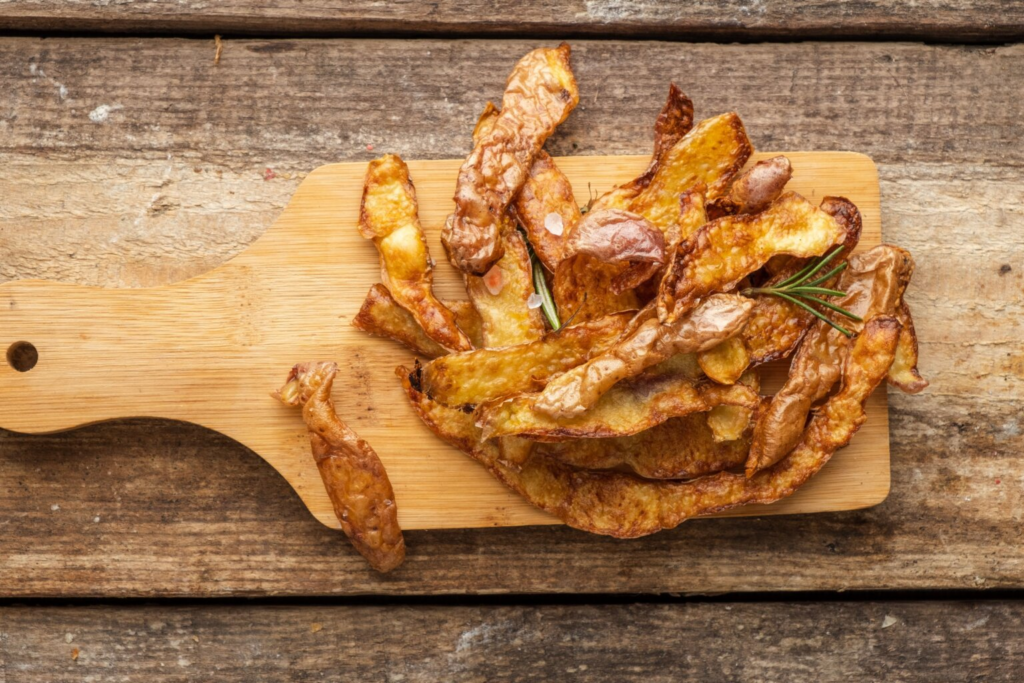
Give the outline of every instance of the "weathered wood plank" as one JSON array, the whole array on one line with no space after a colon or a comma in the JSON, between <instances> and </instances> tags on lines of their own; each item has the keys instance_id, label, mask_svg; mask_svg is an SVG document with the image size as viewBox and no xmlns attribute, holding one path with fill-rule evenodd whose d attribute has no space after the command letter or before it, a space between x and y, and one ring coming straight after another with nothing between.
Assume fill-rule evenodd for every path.
<instances>
[{"instance_id":1,"label":"weathered wood plank","mask_svg":"<svg viewBox=\"0 0 1024 683\"><path fill-rule=\"evenodd\" d=\"M481 0L445 0L429 3L405 1L382 3L371 0L268 1L222 0L212 5L202 0L124 0L114 3L99 3L92 0L10 0L0 4L0 29L118 33L258 34L264 36L301 35L425 35L442 33L456 35L538 35L571 38L583 36L734 39L799 38L846 38L913 37L954 42L1019 40L1024 33L1024 11L1017 2L1002 0L923 0L910 7L898 0L861 0L839 3L822 3L815 0L784 2L711 1L627 2L620 0L573 0L564 3L528 2L485 2Z\"/></svg>"},{"instance_id":2,"label":"weathered wood plank","mask_svg":"<svg viewBox=\"0 0 1024 683\"><path fill-rule=\"evenodd\" d=\"M0 435L0 592L7 595L168 595L536 592L694 592L1024 586L1020 406L1024 393L1024 169L1024 108L1017 92L1024 65L1024 47L961 48L898 44L687 45L581 42L575 49L582 103L550 146L555 154L643 153L668 80L675 78L696 100L700 116L737 108L759 149L850 149L871 154L881 166L884 237L914 250L919 269L909 296L922 338L923 370L934 384L920 397L891 396L893 491L885 505L863 512L772 519L695 521L678 530L628 544L559 529L411 533L409 563L393 576L378 578L332 533L308 517L294 494L260 459L226 439L187 425L135 421L46 437ZM471 124L485 99L499 97L508 67L534 42L227 41L220 65L214 67L212 43L181 40L0 39L0 196L0 279L37 277L114 286L143 286L176 280L208 270L244 248L269 225L303 175L317 165L394 151L412 158L440 158L467 153Z\"/></svg>"},{"instance_id":3,"label":"weathered wood plank","mask_svg":"<svg viewBox=\"0 0 1024 683\"><path fill-rule=\"evenodd\" d=\"M410 683L442 681L549 681L558 680L631 682L806 681L844 683L848 681L1017 681L1024 659L1019 644L1024 634L1024 605L1016 601L1005 603L988 602L675 604L524 607L444 607L362 606L239 607L223 606L100 608L0 608L0 677L20 683L91 680L202 681L382 680Z\"/></svg>"}]
</instances>

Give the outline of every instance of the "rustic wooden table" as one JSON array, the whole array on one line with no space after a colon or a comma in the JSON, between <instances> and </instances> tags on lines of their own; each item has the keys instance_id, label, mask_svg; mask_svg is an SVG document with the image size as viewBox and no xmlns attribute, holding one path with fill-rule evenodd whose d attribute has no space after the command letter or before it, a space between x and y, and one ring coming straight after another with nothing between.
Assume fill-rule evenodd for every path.
<instances>
[{"instance_id":1,"label":"rustic wooden table","mask_svg":"<svg viewBox=\"0 0 1024 683\"><path fill-rule=\"evenodd\" d=\"M408 563L387 578L375 575L338 534L318 524L268 464L225 437L185 424L139 419L45 437L0 432L0 682L98 680L679 681L1019 680L1024 663L1024 542L1024 408L1024 10L1020 3L985 0L845 3L571 1L555 10L542 3L314 1L126 2L23 0L0 6L0 281L31 277L121 287L156 285L204 272L242 250L270 224L306 173L321 164L397 152L409 158L448 158L469 152L469 125L486 99L499 97L510 64L532 46L570 38L581 91L581 105L548 146L557 154L646 153L650 124L671 79L693 96L700 116L737 109L759 149L848 149L870 154L880 168L884 237L914 251L919 268L909 298L917 319L929 389L917 398L891 394L892 493L883 505L859 512L735 520L700 520L640 541L622 542L556 527L409 533ZM218 64L213 34L225 35Z\"/></svg>"}]
</instances>

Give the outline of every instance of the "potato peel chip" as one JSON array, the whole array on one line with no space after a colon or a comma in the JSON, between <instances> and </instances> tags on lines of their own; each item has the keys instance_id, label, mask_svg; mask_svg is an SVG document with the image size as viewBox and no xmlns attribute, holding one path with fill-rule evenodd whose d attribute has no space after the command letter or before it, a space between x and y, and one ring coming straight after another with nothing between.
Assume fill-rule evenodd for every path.
<instances>
[{"instance_id":1,"label":"potato peel chip","mask_svg":"<svg viewBox=\"0 0 1024 683\"><path fill-rule=\"evenodd\" d=\"M797 448L783 462L748 479L743 475L724 472L685 482L647 480L623 472L586 470L566 465L542 456L529 456L520 469L502 463L496 444L483 440L467 414L431 402L403 375L403 382L411 402L424 423L440 437L468 454L487 468L494 477L535 506L577 529L622 538L635 538L671 528L692 517L708 515L746 504L769 504L788 496L820 470L837 450L846 445L865 420L864 404L874 389L885 377L893 358L900 325L893 317L872 319L856 341L848 363L844 367L843 388L816 413Z\"/></svg>"},{"instance_id":2,"label":"potato peel chip","mask_svg":"<svg viewBox=\"0 0 1024 683\"><path fill-rule=\"evenodd\" d=\"M569 64L570 48L564 43L557 48L532 50L517 63L508 79L500 111L488 130L481 131L479 140L459 171L455 195L456 209L444 226L441 239L452 265L468 274L482 276L503 256L502 217L525 181L534 158L552 132L569 114L578 102L578 88Z\"/></svg>"},{"instance_id":3,"label":"potato peel chip","mask_svg":"<svg viewBox=\"0 0 1024 683\"><path fill-rule=\"evenodd\" d=\"M415 191L405 162L396 155L387 155L370 162L366 175L360 211L359 230L364 237L373 241L380 255L381 279L399 305L409 311L428 337L448 350L466 350L472 348L470 340L458 326L454 314L435 297L432 290L432 268L425 237L419 222Z\"/></svg>"},{"instance_id":4,"label":"potato peel chip","mask_svg":"<svg viewBox=\"0 0 1024 683\"><path fill-rule=\"evenodd\" d=\"M673 288L674 301L665 318L669 322L684 314L703 298L715 292L730 292L743 278L763 266L772 256L783 255L806 257L822 255L830 246L845 243L848 233L846 225L827 212L815 206L796 193L790 192L783 195L766 210L756 215L726 216L706 224L690 239L681 244L675 255L677 263L672 273L674 280L663 283L663 287Z\"/></svg>"},{"instance_id":5,"label":"potato peel chip","mask_svg":"<svg viewBox=\"0 0 1024 683\"><path fill-rule=\"evenodd\" d=\"M562 258L563 243L581 219L581 213L568 179L547 153L542 150L536 156L530 168L527 179L512 205L512 214L525 231L535 253L547 270L553 273Z\"/></svg>"},{"instance_id":6,"label":"potato peel chip","mask_svg":"<svg viewBox=\"0 0 1024 683\"><path fill-rule=\"evenodd\" d=\"M525 394L479 406L476 413L484 438L518 436L540 441L560 441L568 439L605 438L633 435L662 423L671 418L708 410L717 405L741 405L753 409L758 403L758 393L743 385L722 386L701 381L699 374L692 369L678 370L679 359L685 359L688 353L679 356L610 388L587 410L569 417L552 417L537 408L538 394Z\"/></svg>"},{"instance_id":7,"label":"potato peel chip","mask_svg":"<svg viewBox=\"0 0 1024 683\"><path fill-rule=\"evenodd\" d=\"M480 349L464 353L448 355L423 366L423 389L435 400L450 406L473 405L539 389L548 378L572 368L610 346L626 328L633 314L626 312L589 322L562 328L556 332L550 332L542 339L523 345L494 349Z\"/></svg>"},{"instance_id":8,"label":"potato peel chip","mask_svg":"<svg viewBox=\"0 0 1024 683\"><path fill-rule=\"evenodd\" d=\"M557 418L570 418L580 414L596 404L599 398L621 380L638 375L642 371L677 354L696 353L707 349L740 332L754 306L752 301L741 296L724 294L711 296L687 316L670 325L660 324L651 307L641 312L634 320L635 329L600 355L550 381L535 401L536 411Z\"/></svg>"},{"instance_id":9,"label":"potato peel chip","mask_svg":"<svg viewBox=\"0 0 1024 683\"><path fill-rule=\"evenodd\" d=\"M610 469L626 465L640 476L651 479L687 479L706 475L741 466L746 459L750 438L734 440L722 443L716 440L708 422L711 413L695 413L673 419L631 436L603 439L585 439L554 443L535 443L532 452L571 466L588 469Z\"/></svg>"},{"instance_id":10,"label":"potato peel chip","mask_svg":"<svg viewBox=\"0 0 1024 683\"><path fill-rule=\"evenodd\" d=\"M902 302L896 314L902 326L899 342L894 362L888 374L888 382L902 391L909 394L915 394L924 390L930 383L922 377L917 368L918 356L918 343L916 333L910 311L906 302Z\"/></svg>"},{"instance_id":11,"label":"potato peel chip","mask_svg":"<svg viewBox=\"0 0 1024 683\"><path fill-rule=\"evenodd\" d=\"M405 543L398 521L394 491L383 465L372 447L345 424L336 413L331 394L338 367L334 362L296 364L281 390L273 394L287 405L300 406L308 429L312 453L341 527L356 549L380 572L388 572L402 564L405 557Z\"/></svg>"},{"instance_id":12,"label":"potato peel chip","mask_svg":"<svg viewBox=\"0 0 1024 683\"><path fill-rule=\"evenodd\" d=\"M369 334L394 340L404 345L416 353L427 358L434 358L449 354L449 351L429 337L411 314L399 305L386 287L379 283L371 287L358 314L352 320L353 326ZM475 347L482 347L483 343L481 319L470 301L458 300L441 302L454 314L458 327L465 332Z\"/></svg>"},{"instance_id":13,"label":"potato peel chip","mask_svg":"<svg viewBox=\"0 0 1024 683\"><path fill-rule=\"evenodd\" d=\"M841 374L843 365L853 342L841 333L823 321L819 321L807 333L793 359L786 383L775 395L766 409L759 414L747 466L748 475L778 462L796 445L811 407L827 395ZM849 258L849 266L840 276L838 287L847 294L835 303L865 320L882 315L894 315L900 307L903 293L913 273L914 263L907 251L888 245L880 245L864 253ZM843 324L857 333L864 323L844 320Z\"/></svg>"},{"instance_id":14,"label":"potato peel chip","mask_svg":"<svg viewBox=\"0 0 1024 683\"><path fill-rule=\"evenodd\" d=\"M540 310L529 308L529 299L534 292L531 261L524 240L516 230L510 230L503 235L502 240L505 246L503 255L484 276L466 275L466 289L482 322L484 347L497 348L527 343L540 339L546 330Z\"/></svg>"}]
</instances>

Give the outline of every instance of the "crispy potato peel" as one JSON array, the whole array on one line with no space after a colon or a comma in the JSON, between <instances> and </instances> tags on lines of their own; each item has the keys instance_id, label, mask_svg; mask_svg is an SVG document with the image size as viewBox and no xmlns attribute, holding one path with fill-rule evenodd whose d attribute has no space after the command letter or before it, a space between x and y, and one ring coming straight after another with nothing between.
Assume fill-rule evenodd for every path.
<instances>
[{"instance_id":1,"label":"crispy potato peel","mask_svg":"<svg viewBox=\"0 0 1024 683\"><path fill-rule=\"evenodd\" d=\"M405 543L398 521L394 492L384 467L374 450L338 417L330 394L339 367L333 361L297 364L289 375L285 385L274 395L287 405L302 406L302 414L308 429L312 453L342 529L354 546L378 572L388 572L401 565L405 557Z\"/></svg>"},{"instance_id":2,"label":"crispy potato peel","mask_svg":"<svg viewBox=\"0 0 1024 683\"><path fill-rule=\"evenodd\" d=\"M406 164L397 155L386 155L370 162L366 175L360 211L359 230L364 237L373 241L380 255L381 279L399 305L410 312L429 338L448 350L466 350L472 348L470 340L458 326L454 314L438 301L432 291L432 266L425 239L419 220L415 193Z\"/></svg>"},{"instance_id":3,"label":"crispy potato peel","mask_svg":"<svg viewBox=\"0 0 1024 683\"><path fill-rule=\"evenodd\" d=\"M509 205L525 181L534 158L553 131L568 115L578 102L577 85L569 64L570 48L565 43L554 49L542 48L530 52L517 63L507 82L500 112L486 131L481 131L473 150L460 169L455 194L456 208L443 229L442 240L452 265L467 274L484 275L503 254L501 221Z\"/></svg>"},{"instance_id":4,"label":"crispy potato peel","mask_svg":"<svg viewBox=\"0 0 1024 683\"><path fill-rule=\"evenodd\" d=\"M386 287L379 283L371 287L358 314L352 319L353 326L369 334L390 339L402 344L416 353L427 358L434 358L446 355L449 351L429 337L411 314L399 305ZM482 323L478 314L470 301L443 301L444 306L452 312L460 329L466 333L475 347L483 347Z\"/></svg>"}]
</instances>

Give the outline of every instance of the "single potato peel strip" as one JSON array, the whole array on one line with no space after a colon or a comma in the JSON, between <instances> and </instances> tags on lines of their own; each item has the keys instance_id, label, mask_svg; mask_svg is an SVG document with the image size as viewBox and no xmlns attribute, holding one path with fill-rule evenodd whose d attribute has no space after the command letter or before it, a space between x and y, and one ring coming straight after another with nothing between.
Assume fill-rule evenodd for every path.
<instances>
[{"instance_id":1,"label":"single potato peel strip","mask_svg":"<svg viewBox=\"0 0 1024 683\"><path fill-rule=\"evenodd\" d=\"M406 163L397 155L387 155L369 162L360 209L359 230L364 237L373 241L380 255L382 281L400 306L409 311L428 337L448 350L466 350L472 348L470 340L458 326L454 314L435 297L432 291L432 266L424 234L419 222L415 192Z\"/></svg>"},{"instance_id":2,"label":"single potato peel strip","mask_svg":"<svg viewBox=\"0 0 1024 683\"><path fill-rule=\"evenodd\" d=\"M541 340L521 345L494 349L488 348L448 355L426 364L422 369L424 391L433 399L445 405L456 407L478 404L506 397L538 390L547 379L584 362L593 355L599 353L615 342L628 325L633 314L625 312L547 333Z\"/></svg>"},{"instance_id":3,"label":"single potato peel strip","mask_svg":"<svg viewBox=\"0 0 1024 683\"><path fill-rule=\"evenodd\" d=\"M322 479L342 528L356 549L380 572L389 572L403 563L405 556L405 543L398 521L394 492L384 467L374 450L338 417L330 394L339 367L334 362L301 363L293 368L284 386L274 395L287 405L302 407L303 417L308 429L312 452Z\"/></svg>"},{"instance_id":4,"label":"single potato peel strip","mask_svg":"<svg viewBox=\"0 0 1024 683\"><path fill-rule=\"evenodd\" d=\"M446 355L449 351L429 337L411 314L397 303L388 289L379 283L371 287L358 313L352 320L353 326L369 334L390 339L402 344L416 353L427 358L435 358ZM460 329L466 333L475 348L483 347L482 322L471 302L463 300L442 301L453 314Z\"/></svg>"}]
</instances>

